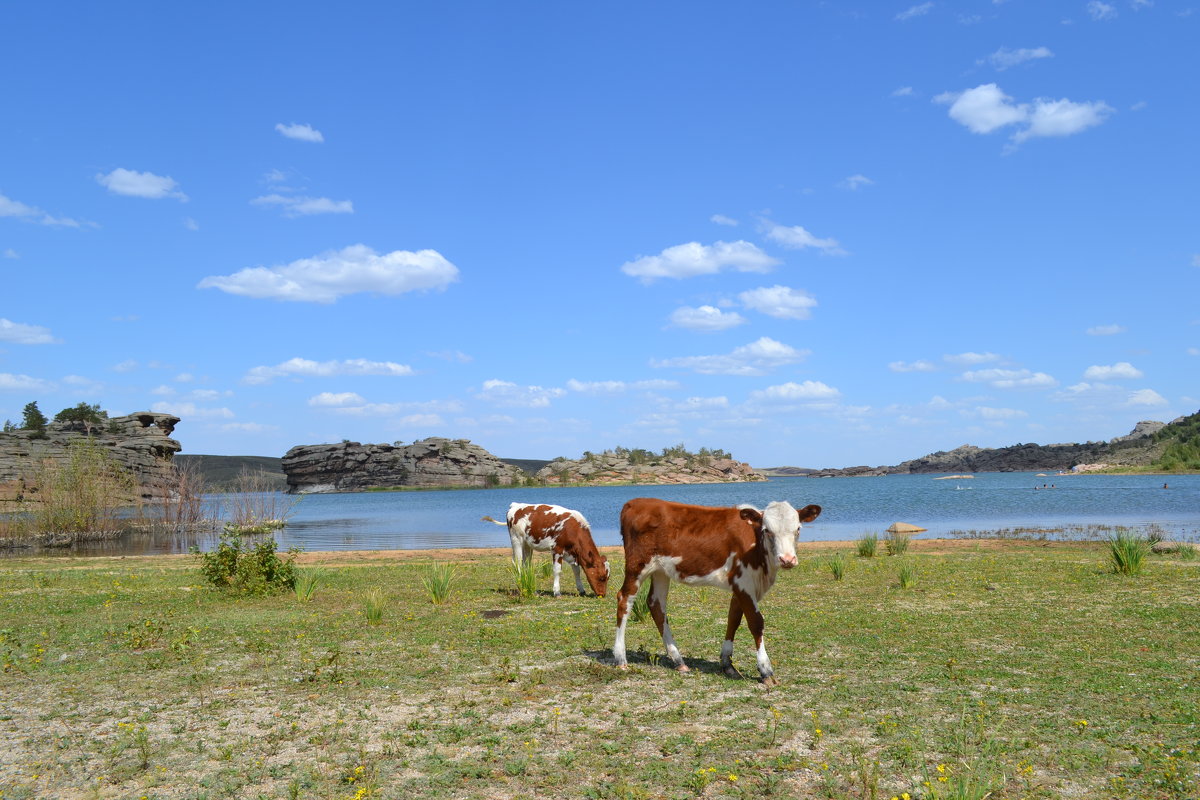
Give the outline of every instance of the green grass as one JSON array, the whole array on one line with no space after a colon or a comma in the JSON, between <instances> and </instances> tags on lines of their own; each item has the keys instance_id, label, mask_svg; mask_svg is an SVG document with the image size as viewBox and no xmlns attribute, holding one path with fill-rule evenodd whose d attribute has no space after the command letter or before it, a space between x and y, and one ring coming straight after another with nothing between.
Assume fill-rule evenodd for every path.
<instances>
[{"instance_id":1,"label":"green grass","mask_svg":"<svg viewBox=\"0 0 1200 800\"><path fill-rule=\"evenodd\" d=\"M717 666L729 596L716 590L674 585L670 597L670 622L692 673L669 669L654 625L628 628L629 671L608 666L616 598L537 595L518 603L507 551L457 563L453 593L440 606L430 603L421 580L434 556L357 564L309 555L300 566L325 570L320 590L305 604L292 593L241 596L207 586L192 558L10 558L0 561L0 797L277 798L735 798L746 797L915 798L1192 798L1200 796L1200 696L1193 678L1200 641L1196 595L1200 565L1169 555L1148 557L1136 579L1111 573L1105 544L965 542L950 546L915 540L905 556L921 574L913 589L899 589L895 561L866 560L833 583L820 549L784 573L763 603L769 651L782 686L768 692L757 680L729 680ZM386 590L387 611L376 625L365 624L363 596L373 586ZM745 675L755 675L753 645L743 626L733 660Z\"/></svg>"},{"instance_id":2,"label":"green grass","mask_svg":"<svg viewBox=\"0 0 1200 800\"><path fill-rule=\"evenodd\" d=\"M876 554L878 546L878 536L874 533L863 535L856 543L856 553L858 557L867 558L873 558Z\"/></svg>"},{"instance_id":3,"label":"green grass","mask_svg":"<svg viewBox=\"0 0 1200 800\"><path fill-rule=\"evenodd\" d=\"M1109 556L1112 569L1115 573L1126 575L1137 575L1141 573L1147 557L1150 555L1152 543L1146 538L1134 532L1121 528L1108 542Z\"/></svg>"}]
</instances>

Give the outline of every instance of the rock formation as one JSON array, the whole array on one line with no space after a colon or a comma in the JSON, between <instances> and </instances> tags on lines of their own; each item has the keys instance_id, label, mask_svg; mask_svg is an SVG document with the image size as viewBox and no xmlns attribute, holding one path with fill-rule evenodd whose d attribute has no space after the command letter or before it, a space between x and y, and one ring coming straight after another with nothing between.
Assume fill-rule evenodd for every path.
<instances>
[{"instance_id":1,"label":"rock formation","mask_svg":"<svg viewBox=\"0 0 1200 800\"><path fill-rule=\"evenodd\" d=\"M1154 433L1162 429L1165 423L1153 421L1139 421L1130 434L1107 441L1063 444L1018 444L1002 448L981 448L969 445L963 445L951 451L940 451L893 466L861 466L816 471L811 477L851 477L906 474L1045 471L1068 471L1079 465L1099 465L1103 467L1142 466L1152 463L1161 453L1163 446L1155 442Z\"/></svg>"},{"instance_id":2,"label":"rock formation","mask_svg":"<svg viewBox=\"0 0 1200 800\"><path fill-rule=\"evenodd\" d=\"M468 441L431 437L408 445L364 444L353 442L295 446L283 456L282 467L287 476L288 492L295 493L353 492L377 488L491 486L509 485L523 481L526 476L521 470L500 460L483 448Z\"/></svg>"},{"instance_id":3,"label":"rock formation","mask_svg":"<svg viewBox=\"0 0 1200 800\"><path fill-rule=\"evenodd\" d=\"M134 476L142 497L147 499L161 495L172 479L172 458L181 448L180 443L169 436L181 419L173 415L148 412L138 412L133 414L108 418L102 425L89 429L81 422L49 422L43 437L30 430L19 430L0 434L0 497L11 499L20 493L22 482L30 477L42 462L49 460L64 463L69 459L68 450L72 443L90 441L99 446L120 465Z\"/></svg>"},{"instance_id":4,"label":"rock formation","mask_svg":"<svg viewBox=\"0 0 1200 800\"><path fill-rule=\"evenodd\" d=\"M748 464L728 458L683 457L651 458L635 465L624 455L606 453L579 460L560 459L550 463L535 475L544 483L581 483L597 485L612 484L670 484L762 481L768 479Z\"/></svg>"}]
</instances>

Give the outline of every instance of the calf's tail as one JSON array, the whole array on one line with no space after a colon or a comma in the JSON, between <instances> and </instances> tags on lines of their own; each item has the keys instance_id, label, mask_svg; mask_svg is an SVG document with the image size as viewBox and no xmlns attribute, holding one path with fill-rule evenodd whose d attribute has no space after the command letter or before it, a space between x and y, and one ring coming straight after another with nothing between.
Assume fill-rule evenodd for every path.
<instances>
[{"instance_id":1,"label":"calf's tail","mask_svg":"<svg viewBox=\"0 0 1200 800\"><path fill-rule=\"evenodd\" d=\"M486 515L481 517L481 521L490 522L494 524L506 527L507 523L499 521L490 516Z\"/></svg>"}]
</instances>

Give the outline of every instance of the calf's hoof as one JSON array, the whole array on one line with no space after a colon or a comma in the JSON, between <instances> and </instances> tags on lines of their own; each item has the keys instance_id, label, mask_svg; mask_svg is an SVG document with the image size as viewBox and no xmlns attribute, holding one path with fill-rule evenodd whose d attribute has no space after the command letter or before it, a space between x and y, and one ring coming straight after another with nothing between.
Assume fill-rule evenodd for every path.
<instances>
[{"instance_id":1,"label":"calf's hoof","mask_svg":"<svg viewBox=\"0 0 1200 800\"><path fill-rule=\"evenodd\" d=\"M764 686L768 688L774 688L781 684L773 675L765 675L767 676L762 676L761 681Z\"/></svg>"},{"instance_id":2,"label":"calf's hoof","mask_svg":"<svg viewBox=\"0 0 1200 800\"><path fill-rule=\"evenodd\" d=\"M690 668L684 663L679 663L675 668L677 672L684 673L690 673Z\"/></svg>"},{"instance_id":3,"label":"calf's hoof","mask_svg":"<svg viewBox=\"0 0 1200 800\"><path fill-rule=\"evenodd\" d=\"M722 670L724 675L729 678L737 680L741 680L745 678L733 665L726 665Z\"/></svg>"}]
</instances>

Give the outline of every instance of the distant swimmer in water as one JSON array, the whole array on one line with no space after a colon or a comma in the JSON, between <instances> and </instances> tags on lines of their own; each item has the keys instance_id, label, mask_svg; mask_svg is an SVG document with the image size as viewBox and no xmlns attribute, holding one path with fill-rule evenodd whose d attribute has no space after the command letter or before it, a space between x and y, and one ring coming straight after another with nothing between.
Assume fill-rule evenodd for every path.
<instances>
[{"instance_id":1,"label":"distant swimmer in water","mask_svg":"<svg viewBox=\"0 0 1200 800\"><path fill-rule=\"evenodd\" d=\"M1164 489L1168 489L1168 484L1166 483L1164 483L1162 488Z\"/></svg>"}]
</instances>

